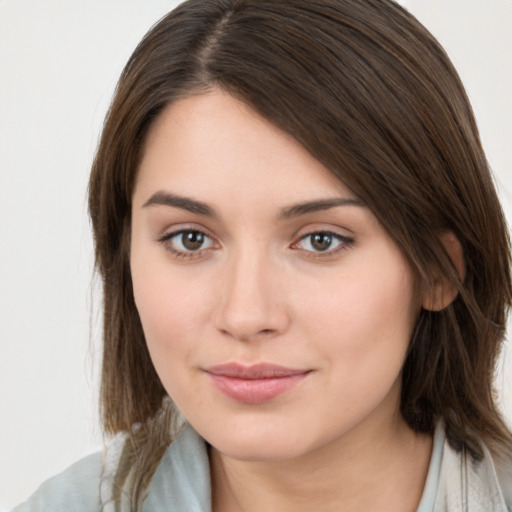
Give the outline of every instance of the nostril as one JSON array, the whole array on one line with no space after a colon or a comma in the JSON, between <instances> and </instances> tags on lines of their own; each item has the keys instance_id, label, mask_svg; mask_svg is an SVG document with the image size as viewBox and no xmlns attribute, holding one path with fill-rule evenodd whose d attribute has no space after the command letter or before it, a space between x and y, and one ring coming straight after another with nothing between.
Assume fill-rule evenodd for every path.
<instances>
[{"instance_id":1,"label":"nostril","mask_svg":"<svg viewBox=\"0 0 512 512\"><path fill-rule=\"evenodd\" d=\"M225 335L227 335L237 340L237 341L241 341L245 342L257 339L266 337L271 336L277 331L273 329L264 329L257 331L254 335L238 333L236 334L227 329L222 329L221 332Z\"/></svg>"}]
</instances>

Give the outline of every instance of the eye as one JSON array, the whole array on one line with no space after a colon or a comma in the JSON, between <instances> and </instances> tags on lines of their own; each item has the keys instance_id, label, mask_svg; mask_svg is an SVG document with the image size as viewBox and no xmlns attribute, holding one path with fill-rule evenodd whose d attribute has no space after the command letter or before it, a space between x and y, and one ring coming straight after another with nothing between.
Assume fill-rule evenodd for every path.
<instances>
[{"instance_id":1,"label":"eye","mask_svg":"<svg viewBox=\"0 0 512 512\"><path fill-rule=\"evenodd\" d=\"M328 231L320 231L309 233L301 237L299 241L294 244L293 248L297 248L306 251L314 253L326 253L330 254L353 243L353 239L340 235L340 234Z\"/></svg>"},{"instance_id":2,"label":"eye","mask_svg":"<svg viewBox=\"0 0 512 512\"><path fill-rule=\"evenodd\" d=\"M166 247L171 252L185 256L189 254L196 253L214 246L214 242L209 236L202 232L197 230L184 229L176 232L170 233L161 238L160 240Z\"/></svg>"}]
</instances>

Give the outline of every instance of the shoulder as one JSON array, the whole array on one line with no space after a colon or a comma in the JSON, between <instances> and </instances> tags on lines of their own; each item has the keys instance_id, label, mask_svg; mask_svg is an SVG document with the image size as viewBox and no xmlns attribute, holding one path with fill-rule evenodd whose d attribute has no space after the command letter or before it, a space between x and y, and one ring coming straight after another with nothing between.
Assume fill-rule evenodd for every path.
<instances>
[{"instance_id":1,"label":"shoulder","mask_svg":"<svg viewBox=\"0 0 512 512\"><path fill-rule=\"evenodd\" d=\"M61 473L44 482L32 496L26 501L14 508L11 512L95 512L100 510L100 499L99 494L102 465L102 454L98 452L81 459Z\"/></svg>"}]
</instances>

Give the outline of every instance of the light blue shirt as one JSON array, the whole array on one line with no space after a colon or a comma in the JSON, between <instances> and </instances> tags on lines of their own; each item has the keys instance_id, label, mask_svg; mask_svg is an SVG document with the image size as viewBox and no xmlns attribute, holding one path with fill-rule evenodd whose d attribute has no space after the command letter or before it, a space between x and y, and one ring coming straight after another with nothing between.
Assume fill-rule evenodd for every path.
<instances>
[{"instance_id":1,"label":"light blue shirt","mask_svg":"<svg viewBox=\"0 0 512 512\"><path fill-rule=\"evenodd\" d=\"M417 512L509 512L512 508L511 503L506 504L504 495L511 495L512 481L500 483L491 458L487 450L483 461L475 465L453 450L446 441L443 428L441 423L435 433L431 458L424 491ZM211 493L208 454L204 441L187 422L178 436L164 455L151 482L148 495L143 508L143 512L211 512ZM102 472L102 453L97 453L81 460L60 474L43 483L30 499L17 507L11 512L97 512L102 510L100 503L100 484L106 476ZM114 510L112 504L106 504L103 511Z\"/></svg>"}]
</instances>

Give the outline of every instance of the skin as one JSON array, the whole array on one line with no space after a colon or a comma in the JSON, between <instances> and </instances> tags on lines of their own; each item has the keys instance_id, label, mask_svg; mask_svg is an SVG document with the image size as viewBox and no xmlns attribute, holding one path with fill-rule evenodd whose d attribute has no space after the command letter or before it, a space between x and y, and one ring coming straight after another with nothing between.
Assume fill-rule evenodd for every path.
<instances>
[{"instance_id":1,"label":"skin","mask_svg":"<svg viewBox=\"0 0 512 512\"><path fill-rule=\"evenodd\" d=\"M416 511L424 485L431 449L431 438L413 433L399 415L401 372L413 327L422 304L407 260L370 210L294 139L224 92L214 90L170 104L152 127L147 140L133 197L131 267L135 298L152 360L167 392L194 428L209 442L214 511L395 511ZM260 404L241 403L225 395L214 384L204 369L230 361L246 365L265 362L308 371L308 375L289 391ZM293 205L335 199L348 203L304 212ZM205 233L195 249L186 246L180 230ZM311 233L331 233L330 244L314 245ZM171 194L207 205L190 212L191 202L164 199Z\"/></svg>"}]
</instances>

